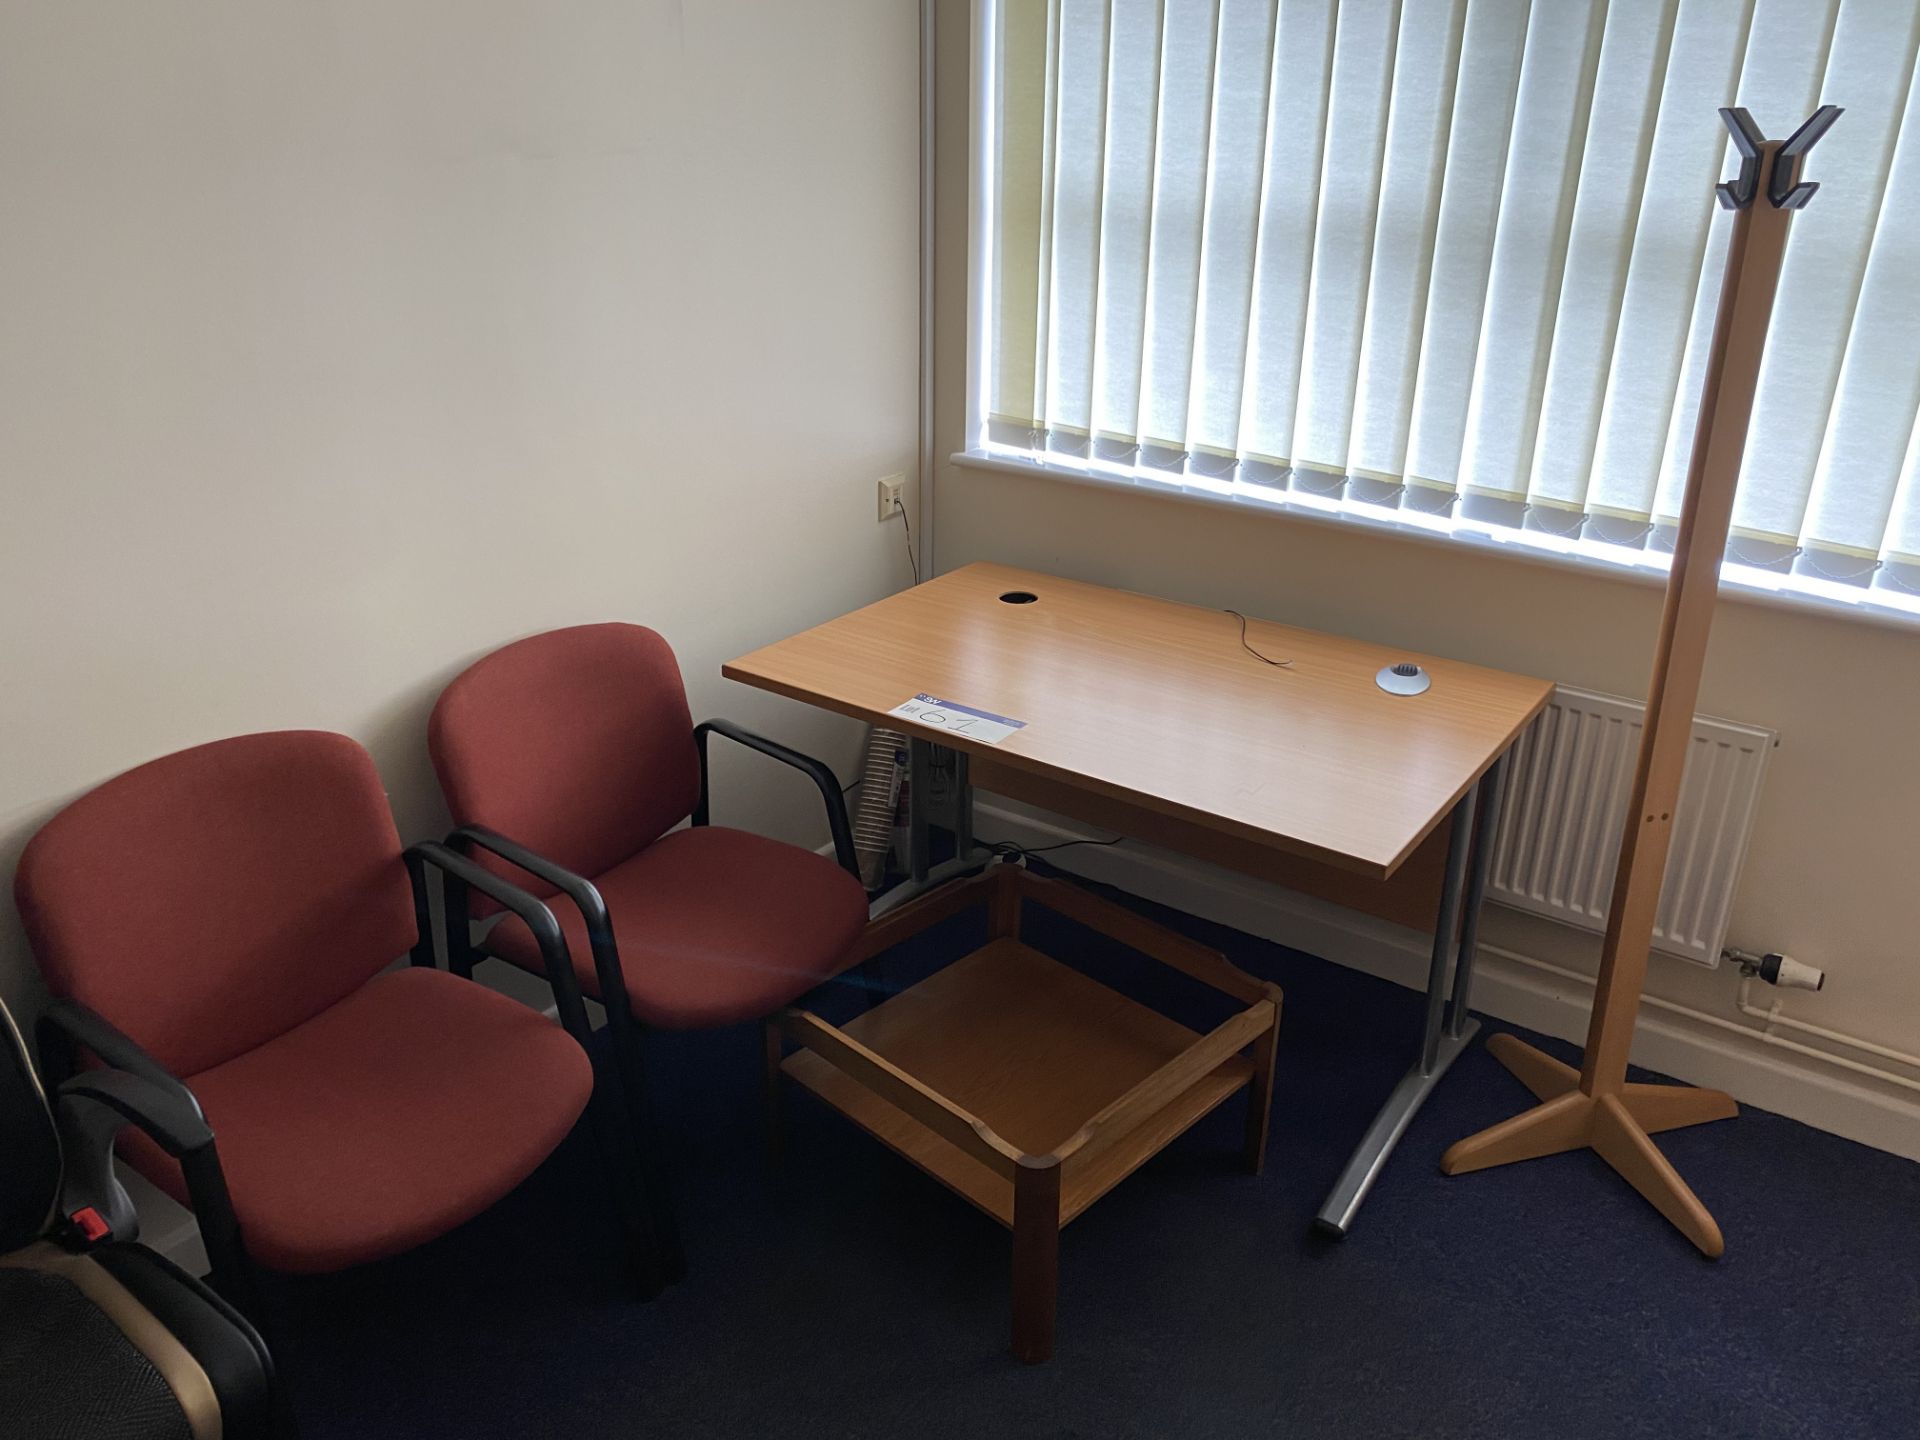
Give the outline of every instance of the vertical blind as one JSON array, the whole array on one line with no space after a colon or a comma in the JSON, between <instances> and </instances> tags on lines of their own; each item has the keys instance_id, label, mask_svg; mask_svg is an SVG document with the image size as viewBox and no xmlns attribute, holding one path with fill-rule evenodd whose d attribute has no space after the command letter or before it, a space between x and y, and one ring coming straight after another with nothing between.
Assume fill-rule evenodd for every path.
<instances>
[{"instance_id":1,"label":"vertical blind","mask_svg":"<svg viewBox=\"0 0 1920 1440\"><path fill-rule=\"evenodd\" d=\"M987 441L1229 489L1276 489L1623 546L1670 549L1730 223L1711 193L1735 168L1717 107L1744 104L1768 135L1785 136L1822 101L1847 107L1807 168L1822 190L1794 224L1744 465L1729 559L1787 574L1920 594L1920 94L1914 85L1920 4L1903 0L999 0L995 21Z\"/></svg>"}]
</instances>

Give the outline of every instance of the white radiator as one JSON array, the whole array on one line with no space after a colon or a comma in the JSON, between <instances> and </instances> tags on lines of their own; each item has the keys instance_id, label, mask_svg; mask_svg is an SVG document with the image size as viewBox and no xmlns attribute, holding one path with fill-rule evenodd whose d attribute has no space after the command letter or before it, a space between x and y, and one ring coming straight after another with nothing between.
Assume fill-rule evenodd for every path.
<instances>
[{"instance_id":1,"label":"white radiator","mask_svg":"<svg viewBox=\"0 0 1920 1440\"><path fill-rule=\"evenodd\" d=\"M1488 882L1488 899L1592 931L1604 932L1644 717L1643 704L1562 687L1518 743L1512 757ZM1710 967L1719 963L1733 895L1757 811L1769 753L1777 740L1775 732L1740 724L1696 717L1654 935L1654 949Z\"/></svg>"}]
</instances>

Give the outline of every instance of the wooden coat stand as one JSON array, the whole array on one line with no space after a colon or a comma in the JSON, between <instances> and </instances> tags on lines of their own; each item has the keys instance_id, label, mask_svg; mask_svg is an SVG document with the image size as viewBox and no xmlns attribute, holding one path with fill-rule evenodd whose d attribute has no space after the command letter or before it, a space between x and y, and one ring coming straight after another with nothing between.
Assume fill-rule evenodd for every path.
<instances>
[{"instance_id":1,"label":"wooden coat stand","mask_svg":"<svg viewBox=\"0 0 1920 1440\"><path fill-rule=\"evenodd\" d=\"M1721 1255L1725 1242L1713 1218L1649 1137L1656 1132L1734 1116L1735 1102L1722 1092L1627 1082L1625 1074L1666 863L1731 514L1792 212L1804 206L1818 187L1799 180L1800 161L1842 112L1824 105L1785 142L1766 141L1744 108L1720 111L1743 158L1740 173L1716 192L1734 219L1653 670L1643 735L1609 917L1583 1066L1577 1071L1510 1035L1494 1036L1487 1047L1540 1100L1535 1107L1452 1145L1440 1163L1449 1175L1591 1147L1710 1258Z\"/></svg>"}]
</instances>

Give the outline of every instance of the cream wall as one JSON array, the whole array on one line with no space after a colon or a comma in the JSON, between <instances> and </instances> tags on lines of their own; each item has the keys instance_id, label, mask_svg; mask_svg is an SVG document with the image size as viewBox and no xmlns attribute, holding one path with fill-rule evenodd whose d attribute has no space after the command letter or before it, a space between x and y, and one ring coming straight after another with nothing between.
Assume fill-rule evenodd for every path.
<instances>
[{"instance_id":1,"label":"cream wall","mask_svg":"<svg viewBox=\"0 0 1920 1440\"><path fill-rule=\"evenodd\" d=\"M567 0L168 0L0 0L0 872L61 803L116 771L170 749L255 728L317 726L352 732L373 748L409 838L445 825L424 752L424 718L440 686L468 660L513 637L556 625L621 617L657 626L676 644L698 714L725 712L813 750L851 774L856 727L719 681L721 660L905 583L900 528L874 522L875 477L913 468L916 342L917 18L900 0ZM727 757L716 815L810 841L825 838L811 787L761 760ZM0 904L0 993L30 994L29 964L11 904Z\"/></svg>"},{"instance_id":2,"label":"cream wall","mask_svg":"<svg viewBox=\"0 0 1920 1440\"><path fill-rule=\"evenodd\" d=\"M1598 691L1645 697L1661 592L1625 581L1117 489L981 471L943 461L962 445L965 392L967 197L968 5L942 0L938 182L938 421L935 519L938 568L991 559L1471 660ZM1920 633L1730 600L1719 608L1702 696L1702 712L1776 728L1781 736L1733 914L1730 942L1748 949L1781 949L1830 972L1824 993L1791 993L1782 1004L1788 1014L1911 1053L1920 1051L1920 948L1914 921L1920 838ZM1920 1097L1703 1028L1712 1043L1742 1045L1769 1064L1796 1067L1813 1085L1858 1084L1878 1117L1852 1128L1863 1137L1920 1155ZM1597 962L1598 938L1490 906L1485 933L1494 944L1589 973ZM1737 975L1655 957L1648 991L1732 1021Z\"/></svg>"}]
</instances>

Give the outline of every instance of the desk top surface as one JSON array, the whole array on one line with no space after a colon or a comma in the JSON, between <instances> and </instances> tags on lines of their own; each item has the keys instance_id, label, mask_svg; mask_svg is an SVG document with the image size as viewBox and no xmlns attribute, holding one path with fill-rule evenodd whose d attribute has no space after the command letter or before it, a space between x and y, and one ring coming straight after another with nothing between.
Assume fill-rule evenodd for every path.
<instances>
[{"instance_id":1,"label":"desk top surface","mask_svg":"<svg viewBox=\"0 0 1920 1440\"><path fill-rule=\"evenodd\" d=\"M722 668L726 677L994 759L1002 764L1124 800L1237 837L1382 878L1391 875L1546 703L1552 687L1544 681L1255 619L1246 636L1254 649L1289 666L1268 665L1241 646L1239 621L1232 614L981 562L970 565L731 661ZM919 728L886 712L919 693L1026 723L992 746ZM1381 666L1411 660L1427 667L1433 686L1419 697L1389 696L1374 683ZM1001 601L1013 591L1033 594L1031 604Z\"/></svg>"}]
</instances>

